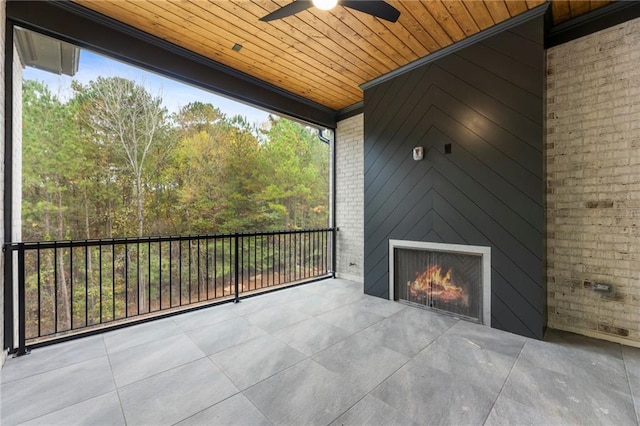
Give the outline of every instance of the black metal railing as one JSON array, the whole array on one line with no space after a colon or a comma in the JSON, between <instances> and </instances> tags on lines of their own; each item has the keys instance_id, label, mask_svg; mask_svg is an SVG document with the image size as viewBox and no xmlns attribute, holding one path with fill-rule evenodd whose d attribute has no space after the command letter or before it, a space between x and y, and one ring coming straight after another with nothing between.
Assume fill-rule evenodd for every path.
<instances>
[{"instance_id":1,"label":"black metal railing","mask_svg":"<svg viewBox=\"0 0 640 426\"><path fill-rule=\"evenodd\" d=\"M13 252L9 258L17 259L18 299L18 353L23 353L28 343L54 339L71 334L99 328L110 328L123 323L222 301L236 301L248 294L330 275L333 228L320 229L215 235L200 235L65 241L27 242L7 244L4 248Z\"/></svg>"}]
</instances>

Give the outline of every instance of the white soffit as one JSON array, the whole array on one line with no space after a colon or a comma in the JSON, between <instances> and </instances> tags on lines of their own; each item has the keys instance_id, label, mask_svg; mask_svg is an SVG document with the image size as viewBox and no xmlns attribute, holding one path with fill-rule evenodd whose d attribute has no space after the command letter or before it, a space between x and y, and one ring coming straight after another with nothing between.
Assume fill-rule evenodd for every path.
<instances>
[{"instance_id":1,"label":"white soffit","mask_svg":"<svg viewBox=\"0 0 640 426\"><path fill-rule=\"evenodd\" d=\"M77 46L31 31L20 28L16 28L15 35L15 43L23 66L29 66L57 74L62 74L70 76L74 76L78 70L80 50Z\"/></svg>"}]
</instances>

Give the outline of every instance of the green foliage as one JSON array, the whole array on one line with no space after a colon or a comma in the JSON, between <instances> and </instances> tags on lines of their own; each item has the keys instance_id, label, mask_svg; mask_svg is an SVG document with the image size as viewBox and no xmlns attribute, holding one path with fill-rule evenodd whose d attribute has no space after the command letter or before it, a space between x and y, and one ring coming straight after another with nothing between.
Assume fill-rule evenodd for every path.
<instances>
[{"instance_id":1,"label":"green foliage","mask_svg":"<svg viewBox=\"0 0 640 426\"><path fill-rule=\"evenodd\" d=\"M99 78L86 85L72 83L73 97L64 103L41 82L25 80L23 84L23 170L22 213L23 241L74 240L141 235L210 234L326 227L328 223L329 170L329 150L312 129L286 119L271 117L261 130L240 116L229 117L213 105L194 101L171 116L162 105L162 98L149 92L141 85L123 78ZM225 297L232 293L234 239L208 239L195 242L170 242L47 249L28 253L26 261L27 336L34 337L112 321L197 300ZM241 292L281 284L326 272L320 242L302 235L247 237L237 246L241 254Z\"/></svg>"},{"instance_id":2,"label":"green foliage","mask_svg":"<svg viewBox=\"0 0 640 426\"><path fill-rule=\"evenodd\" d=\"M325 226L328 222L329 149L326 144L319 142L316 132L289 120L271 117L269 130L265 133L267 137L264 147L266 163L271 166L269 182L261 196L268 204L277 224L284 223L287 229L299 229Z\"/></svg>"},{"instance_id":3,"label":"green foliage","mask_svg":"<svg viewBox=\"0 0 640 426\"><path fill-rule=\"evenodd\" d=\"M271 117L261 130L240 116L229 117L213 105L200 102L190 103L171 116L162 105L162 97L153 94L136 82L116 77L100 77L88 84L72 83L73 97L64 103L42 83L26 80L23 85L23 240L77 239L142 235L204 234L326 227L328 222L329 172L329 148L317 138L315 130L286 119Z\"/></svg>"}]
</instances>

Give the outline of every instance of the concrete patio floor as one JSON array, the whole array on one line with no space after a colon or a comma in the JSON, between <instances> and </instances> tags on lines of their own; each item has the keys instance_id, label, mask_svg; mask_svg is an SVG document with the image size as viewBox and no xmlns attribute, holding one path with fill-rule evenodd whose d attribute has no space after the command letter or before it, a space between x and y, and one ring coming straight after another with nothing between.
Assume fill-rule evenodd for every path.
<instances>
[{"instance_id":1,"label":"concrete patio floor","mask_svg":"<svg viewBox=\"0 0 640 426\"><path fill-rule=\"evenodd\" d=\"M1 373L1 425L27 424L232 425L334 425L448 424L455 425L580 424L636 425L640 401L640 350L550 329L544 343L408 306L363 295L362 284L337 279L327 280L248 299L236 305L228 304L39 349L24 357L8 359Z\"/></svg>"}]
</instances>

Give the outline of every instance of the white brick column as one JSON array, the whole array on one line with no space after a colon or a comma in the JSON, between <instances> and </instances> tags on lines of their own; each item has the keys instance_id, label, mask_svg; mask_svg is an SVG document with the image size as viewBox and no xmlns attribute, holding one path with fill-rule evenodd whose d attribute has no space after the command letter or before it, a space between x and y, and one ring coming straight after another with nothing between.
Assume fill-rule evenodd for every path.
<instances>
[{"instance_id":1,"label":"white brick column","mask_svg":"<svg viewBox=\"0 0 640 426\"><path fill-rule=\"evenodd\" d=\"M640 345L640 19L636 19L550 49L547 53L547 137L545 155L546 160L548 327L555 328L634 345ZM592 291L592 282L611 284L615 288L611 295Z\"/></svg>"},{"instance_id":2,"label":"white brick column","mask_svg":"<svg viewBox=\"0 0 640 426\"><path fill-rule=\"evenodd\" d=\"M336 158L335 162L336 172L336 225L339 229L337 235L336 276L340 278L362 281L364 274L363 263L364 241L364 187L363 164L364 120L363 113L339 122L337 126L335 144Z\"/></svg>"}]
</instances>

